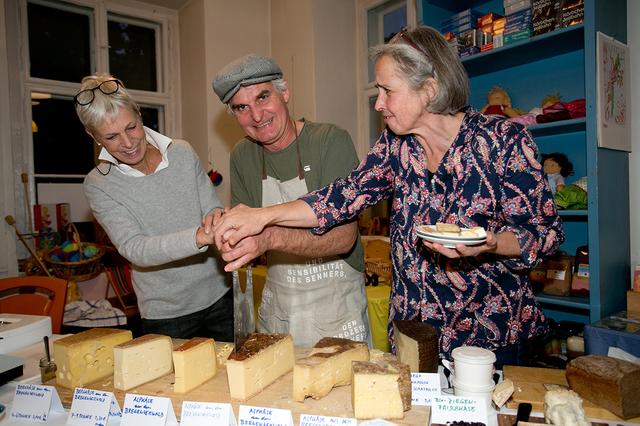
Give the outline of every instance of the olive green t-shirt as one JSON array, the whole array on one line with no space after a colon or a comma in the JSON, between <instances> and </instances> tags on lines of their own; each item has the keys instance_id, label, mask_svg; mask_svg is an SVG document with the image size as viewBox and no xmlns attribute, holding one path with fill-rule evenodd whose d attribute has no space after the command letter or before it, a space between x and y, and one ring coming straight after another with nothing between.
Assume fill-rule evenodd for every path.
<instances>
[{"instance_id":1,"label":"olive green t-shirt","mask_svg":"<svg viewBox=\"0 0 640 426\"><path fill-rule=\"evenodd\" d=\"M230 165L231 183L231 201L233 206L241 203L251 207L262 207L262 181L263 157L267 175L284 182L292 179L298 175L297 151L299 146L301 162L307 189L311 191L324 187L338 178L347 176L358 164L357 155L350 136L348 132L333 125L304 121L304 126L296 140L281 152L270 152L263 149L262 146L246 138L242 139L235 147L231 155ZM364 271L363 249L359 237L353 250L343 257L355 270Z\"/></svg>"}]
</instances>

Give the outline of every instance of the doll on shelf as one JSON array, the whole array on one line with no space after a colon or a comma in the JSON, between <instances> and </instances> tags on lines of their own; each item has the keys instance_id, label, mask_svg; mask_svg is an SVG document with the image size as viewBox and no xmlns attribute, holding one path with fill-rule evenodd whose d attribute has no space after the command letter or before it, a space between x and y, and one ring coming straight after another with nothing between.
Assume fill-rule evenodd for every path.
<instances>
[{"instance_id":1,"label":"doll on shelf","mask_svg":"<svg viewBox=\"0 0 640 426\"><path fill-rule=\"evenodd\" d=\"M490 89L487 95L487 104L482 108L481 112L488 115L500 115L506 117L516 117L520 115L518 111L512 107L510 98L507 92L501 87L495 86Z\"/></svg>"},{"instance_id":2,"label":"doll on shelf","mask_svg":"<svg viewBox=\"0 0 640 426\"><path fill-rule=\"evenodd\" d=\"M515 117L513 117L509 120L515 122L522 124L526 126L534 125L538 123L537 118L540 115L542 115L545 108L549 108L556 104L559 104L561 99L558 94L553 94L551 95L547 95L542 101L540 107L533 107L528 113Z\"/></svg>"},{"instance_id":3,"label":"doll on shelf","mask_svg":"<svg viewBox=\"0 0 640 426\"><path fill-rule=\"evenodd\" d=\"M542 154L542 160L543 170L552 192L555 195L557 191L562 189L565 185L565 178L573 173L573 166L565 154L559 153L552 153L548 154Z\"/></svg>"}]
</instances>

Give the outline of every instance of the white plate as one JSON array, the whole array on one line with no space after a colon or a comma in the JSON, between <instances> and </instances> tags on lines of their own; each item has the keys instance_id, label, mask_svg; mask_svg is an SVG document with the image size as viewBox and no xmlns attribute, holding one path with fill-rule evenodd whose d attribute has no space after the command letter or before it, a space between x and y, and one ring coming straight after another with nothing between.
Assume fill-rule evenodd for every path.
<instances>
[{"instance_id":1,"label":"white plate","mask_svg":"<svg viewBox=\"0 0 640 426\"><path fill-rule=\"evenodd\" d=\"M428 241L441 244L448 248L455 248L455 244L473 245L477 245L486 241L487 236L484 229L474 230L477 236L461 235L457 235L450 233L436 232L433 226L424 225L417 228L417 235L422 238ZM461 231L468 231L470 230L462 227Z\"/></svg>"},{"instance_id":2,"label":"white plate","mask_svg":"<svg viewBox=\"0 0 640 426\"><path fill-rule=\"evenodd\" d=\"M457 235L453 233L446 232L440 232L436 231L434 226L426 225L422 225L417 228L417 233L422 236L433 236L433 237L450 239L459 240L477 240L486 239L486 231L482 228L476 228L472 230L467 228L460 228L461 233L469 231L474 233L471 235Z\"/></svg>"},{"instance_id":3,"label":"white plate","mask_svg":"<svg viewBox=\"0 0 640 426\"><path fill-rule=\"evenodd\" d=\"M418 233L417 235L421 238L431 242L442 244L444 247L451 248L455 248L457 244L462 244L468 246L478 245L484 243L486 240L486 236L479 239L475 239L469 240L470 239L450 238L441 238L431 235Z\"/></svg>"}]
</instances>

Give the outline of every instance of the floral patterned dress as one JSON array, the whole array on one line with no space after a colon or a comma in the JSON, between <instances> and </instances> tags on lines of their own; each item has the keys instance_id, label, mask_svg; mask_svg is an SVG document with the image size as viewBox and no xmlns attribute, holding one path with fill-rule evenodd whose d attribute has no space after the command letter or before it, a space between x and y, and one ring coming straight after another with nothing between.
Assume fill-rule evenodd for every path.
<instances>
[{"instance_id":1,"label":"floral patterned dress","mask_svg":"<svg viewBox=\"0 0 640 426\"><path fill-rule=\"evenodd\" d=\"M457 346L470 345L494 349L522 342L547 331L544 313L534 297L527 273L542 257L552 254L565 239L561 222L537 157L538 152L530 134L522 125L493 116L486 116L468 108L458 134L432 177L426 168L426 153L413 135L397 136L387 128L367 156L349 176L303 197L319 218L319 227L312 232L321 233L383 199L392 198L392 212L390 232L393 271L388 333L395 352L391 321L395 319L413 320L431 323L438 331L441 354L447 357ZM437 222L455 223L462 227L481 226L494 233L510 231L517 235L522 256L509 258L486 253L476 257L449 259L425 247L415 232L418 226Z\"/></svg>"}]
</instances>

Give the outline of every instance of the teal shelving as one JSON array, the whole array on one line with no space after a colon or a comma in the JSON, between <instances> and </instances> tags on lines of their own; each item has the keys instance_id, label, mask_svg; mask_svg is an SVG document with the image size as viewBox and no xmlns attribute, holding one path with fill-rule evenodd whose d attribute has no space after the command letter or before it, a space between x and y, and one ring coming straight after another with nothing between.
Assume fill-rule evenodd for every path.
<instances>
[{"instance_id":1,"label":"teal shelving","mask_svg":"<svg viewBox=\"0 0 640 426\"><path fill-rule=\"evenodd\" d=\"M462 59L470 79L470 104L478 110L486 104L486 94L491 87L499 85L506 89L510 96L514 107L527 111L540 105L545 95L560 94L563 101L586 99L586 117L536 125L528 127L541 153L564 152L574 164L575 175L566 179L568 184L582 177L587 176L588 205L586 210L568 210L559 212L564 224L566 239L560 249L574 255L577 246L589 245L590 292L588 296L555 297L541 294L537 296L548 317L558 320L570 320L588 323L625 309L626 291L630 286L629 235L628 153L599 148L597 138L597 117L596 32L602 32L626 43L626 0L584 0L584 22L579 25L560 29ZM441 21L467 8L472 8L480 14L492 12L503 14L503 0L467 0L463 1L421 0L418 7L418 20L422 24L438 28Z\"/></svg>"}]
</instances>

